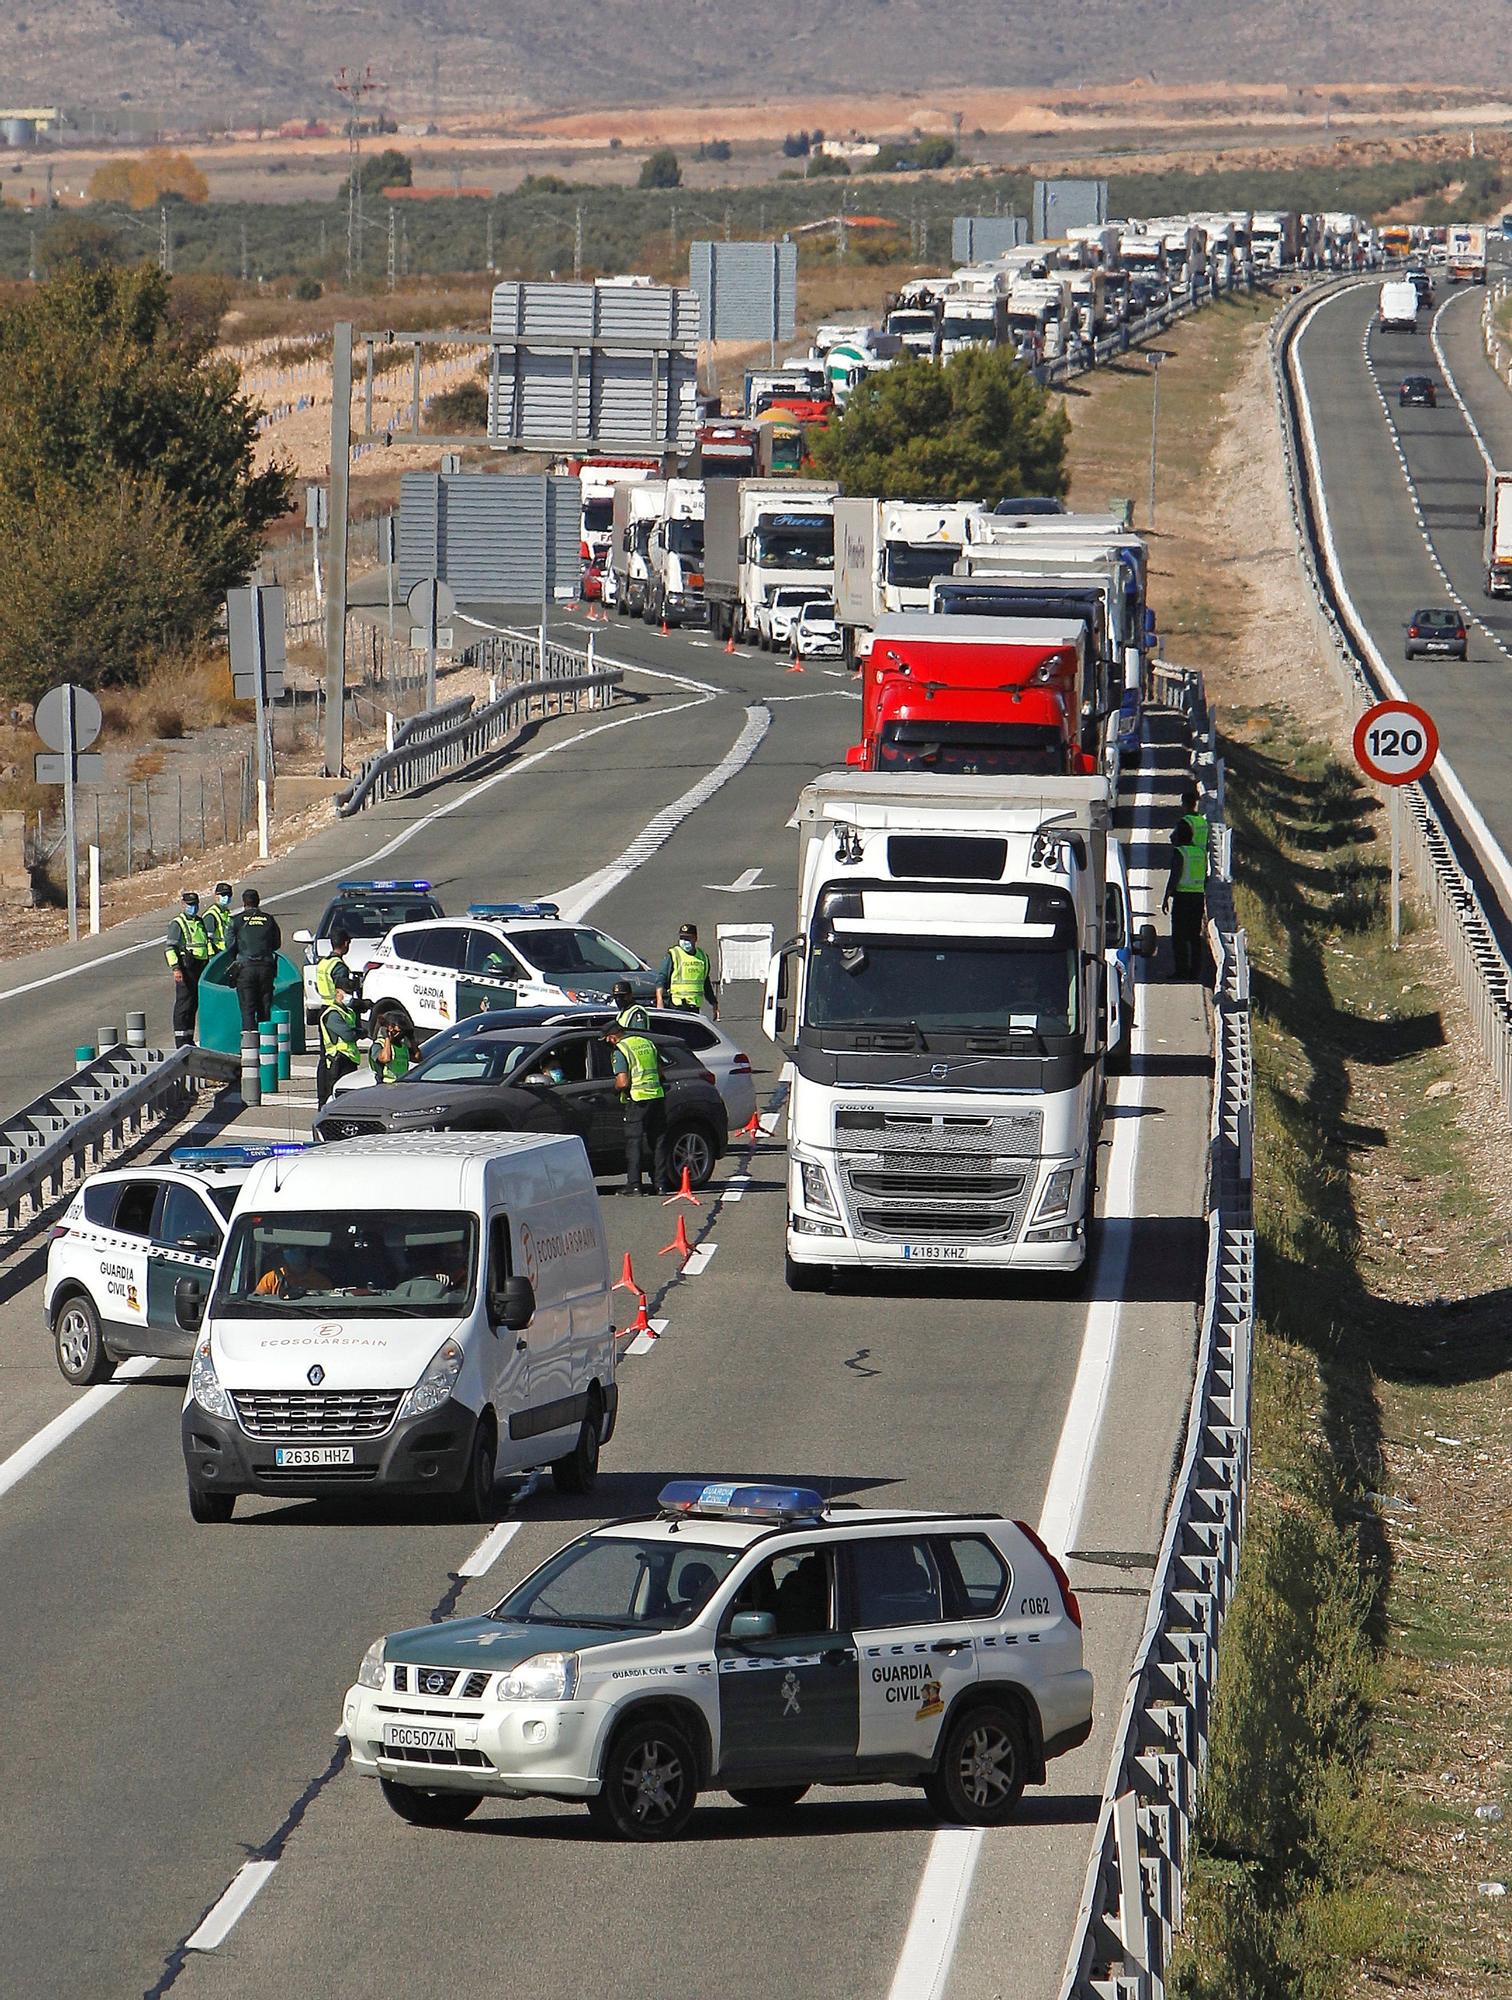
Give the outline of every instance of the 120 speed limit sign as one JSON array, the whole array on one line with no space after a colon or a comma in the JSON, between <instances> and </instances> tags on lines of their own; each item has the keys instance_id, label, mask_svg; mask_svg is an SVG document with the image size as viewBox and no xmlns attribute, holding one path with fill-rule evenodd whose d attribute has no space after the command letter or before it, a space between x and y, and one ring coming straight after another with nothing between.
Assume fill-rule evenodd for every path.
<instances>
[{"instance_id":1,"label":"120 speed limit sign","mask_svg":"<svg viewBox=\"0 0 1512 2000\"><path fill-rule=\"evenodd\" d=\"M1356 759L1365 776L1387 786L1402 786L1421 779L1435 762L1439 747L1438 734L1431 718L1424 710L1406 701L1392 700L1376 704L1358 719L1352 740Z\"/></svg>"}]
</instances>

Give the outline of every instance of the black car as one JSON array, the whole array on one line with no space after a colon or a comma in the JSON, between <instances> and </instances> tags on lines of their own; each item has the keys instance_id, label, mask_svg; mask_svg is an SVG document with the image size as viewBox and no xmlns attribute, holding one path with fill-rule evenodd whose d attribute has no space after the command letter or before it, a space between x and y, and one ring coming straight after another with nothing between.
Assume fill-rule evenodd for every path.
<instances>
[{"instance_id":1,"label":"black car","mask_svg":"<svg viewBox=\"0 0 1512 2000\"><path fill-rule=\"evenodd\" d=\"M1425 375L1415 374L1404 377L1400 385L1399 407L1418 406L1436 408L1436 387L1432 379Z\"/></svg>"},{"instance_id":2,"label":"black car","mask_svg":"<svg viewBox=\"0 0 1512 2000\"><path fill-rule=\"evenodd\" d=\"M1462 616L1457 610L1431 607L1418 609L1412 616L1406 631L1405 657L1409 660L1428 655L1438 655L1465 661L1467 657L1467 630Z\"/></svg>"},{"instance_id":3,"label":"black car","mask_svg":"<svg viewBox=\"0 0 1512 2000\"><path fill-rule=\"evenodd\" d=\"M1424 270L1410 268L1406 274L1417 290L1420 308L1430 308L1435 302L1435 290L1431 276Z\"/></svg>"},{"instance_id":4,"label":"black car","mask_svg":"<svg viewBox=\"0 0 1512 2000\"><path fill-rule=\"evenodd\" d=\"M312 1131L317 1141L335 1141L373 1134L468 1130L575 1133L582 1138L594 1172L607 1175L624 1169L624 1116L612 1069L612 1051L600 1030L544 1024L483 1031L429 1052L403 1082L334 1095L316 1115ZM693 1185L705 1186L727 1144L728 1126L724 1102L711 1073L676 1039L653 1032L666 1091L666 1133L657 1155L657 1181L675 1187L686 1167Z\"/></svg>"}]
</instances>

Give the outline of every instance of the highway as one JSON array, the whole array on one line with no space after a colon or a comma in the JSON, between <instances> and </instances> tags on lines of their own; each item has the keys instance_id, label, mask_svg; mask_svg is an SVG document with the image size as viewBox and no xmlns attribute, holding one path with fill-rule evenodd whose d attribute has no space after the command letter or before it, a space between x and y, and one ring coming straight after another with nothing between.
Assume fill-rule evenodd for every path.
<instances>
[{"instance_id":1,"label":"highway","mask_svg":"<svg viewBox=\"0 0 1512 2000\"><path fill-rule=\"evenodd\" d=\"M1134 1073L1112 1083L1095 1266L1083 1298L934 1278L794 1297L782 1283L783 1129L727 1159L689 1230L714 1252L695 1276L670 1277L668 1213L654 1204L606 1203L613 1267L628 1249L665 1330L653 1347L623 1359L620 1425L587 1501L541 1491L505 1501L483 1574L463 1575L486 1530L393 1505L342 1509L244 1499L228 1528L190 1524L177 1426L184 1375L163 1365L108 1396L49 1454L8 1481L5 1462L77 1399L57 1375L41 1319L38 1249L0 1263L0 1665L11 1715L0 1863L8 1900L0 1992L21 1996L348 1996L520 1988L543 2000L749 2000L766 1995L1041 2000L1059 1981L1189 1395L1206 1241L1203 1211L1210 1035L1201 991L1169 982L1167 954L1145 988ZM822 1790L776 1827L713 1794L679 1841L651 1850L605 1844L575 1807L490 1803L456 1832L408 1827L340 1763L339 1701L369 1640L385 1630L485 1606L583 1524L647 1507L670 1475L780 1475L867 1503L1000 1508L1069 1550L1098 1691L1094 1737L1026 1798L1019 1824L984 1836L938 1829L916 1793ZM605 651L636 664L627 706L548 724L486 774L357 816L256 877L287 933L317 915L334 877L376 871L430 876L446 906L572 890L603 927L658 958L680 918L791 922L796 837L786 824L803 781L842 762L859 717L851 680L620 623L599 630ZM0 1105L10 1109L68 1071L73 1044L137 1006L165 1032L169 989L157 944L167 916L7 964L0 974ZM1121 800L1142 916L1181 783L1180 752L1157 740ZM759 1103L781 1114L780 1057L760 1034L757 988L732 987L724 1017L757 1066ZM272 1862L257 1898L214 1950L184 1946L248 1859ZM717 769L723 778L659 845L636 836ZM1348 307L1331 308L1347 351Z\"/></svg>"}]
</instances>

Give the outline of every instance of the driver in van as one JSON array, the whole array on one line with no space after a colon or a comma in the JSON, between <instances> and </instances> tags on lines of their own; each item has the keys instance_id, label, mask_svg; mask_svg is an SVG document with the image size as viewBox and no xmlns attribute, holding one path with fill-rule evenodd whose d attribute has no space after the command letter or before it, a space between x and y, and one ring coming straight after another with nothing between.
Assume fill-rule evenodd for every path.
<instances>
[{"instance_id":1,"label":"driver in van","mask_svg":"<svg viewBox=\"0 0 1512 2000\"><path fill-rule=\"evenodd\" d=\"M310 1247L297 1243L289 1243L274 1251L274 1258L254 1288L254 1295L288 1298L302 1297L314 1292L329 1292L334 1288L330 1276L316 1265Z\"/></svg>"}]
</instances>

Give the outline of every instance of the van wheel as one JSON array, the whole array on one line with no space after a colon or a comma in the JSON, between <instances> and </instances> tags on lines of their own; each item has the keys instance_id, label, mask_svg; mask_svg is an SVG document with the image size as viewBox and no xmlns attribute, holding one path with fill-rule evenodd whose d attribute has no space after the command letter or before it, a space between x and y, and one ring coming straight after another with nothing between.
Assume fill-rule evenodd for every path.
<instances>
[{"instance_id":1,"label":"van wheel","mask_svg":"<svg viewBox=\"0 0 1512 2000\"><path fill-rule=\"evenodd\" d=\"M923 1788L928 1801L941 1818L957 1824L990 1826L1009 1820L1025 1788L1029 1758L1022 1724L1016 1712L1004 1704L993 1702L971 1706L949 1723L941 1746L936 1771L925 1779Z\"/></svg>"},{"instance_id":2,"label":"van wheel","mask_svg":"<svg viewBox=\"0 0 1512 2000\"><path fill-rule=\"evenodd\" d=\"M589 1406L572 1451L551 1464L552 1477L557 1490L564 1493L583 1494L591 1491L596 1481L599 1463L602 1417L596 1394L590 1397Z\"/></svg>"},{"instance_id":3,"label":"van wheel","mask_svg":"<svg viewBox=\"0 0 1512 2000\"><path fill-rule=\"evenodd\" d=\"M710 1183L717 1159L716 1146L708 1131L700 1124L685 1124L672 1127L659 1148L657 1165L659 1182L665 1187L678 1186L685 1166L693 1186L701 1188Z\"/></svg>"},{"instance_id":4,"label":"van wheel","mask_svg":"<svg viewBox=\"0 0 1512 2000\"><path fill-rule=\"evenodd\" d=\"M228 1524L233 1517L236 1498L234 1494L216 1490L199 1488L191 1483L188 1487L189 1510L193 1521L206 1525Z\"/></svg>"},{"instance_id":5,"label":"van wheel","mask_svg":"<svg viewBox=\"0 0 1512 2000\"><path fill-rule=\"evenodd\" d=\"M489 1521L496 1518L497 1445L492 1414L486 1411L478 1422L465 1476L458 1497L463 1517L469 1521Z\"/></svg>"},{"instance_id":6,"label":"van wheel","mask_svg":"<svg viewBox=\"0 0 1512 2000\"><path fill-rule=\"evenodd\" d=\"M790 1291L801 1293L815 1293L827 1290L834 1276L834 1267L826 1264L798 1263L789 1254L785 1259L785 1279L787 1287Z\"/></svg>"},{"instance_id":7,"label":"van wheel","mask_svg":"<svg viewBox=\"0 0 1512 2000\"><path fill-rule=\"evenodd\" d=\"M621 1839L646 1842L673 1837L684 1828L696 1802L696 1762L692 1745L681 1725L652 1711L642 1719L633 1717L615 1732L604 1760L601 1791L586 1801L589 1814L600 1830Z\"/></svg>"},{"instance_id":8,"label":"van wheel","mask_svg":"<svg viewBox=\"0 0 1512 2000\"><path fill-rule=\"evenodd\" d=\"M384 1799L395 1813L410 1824L428 1827L459 1826L468 1819L482 1802L481 1795L449 1790L427 1791L401 1784L387 1778L380 1778L380 1784Z\"/></svg>"},{"instance_id":9,"label":"van wheel","mask_svg":"<svg viewBox=\"0 0 1512 2000\"><path fill-rule=\"evenodd\" d=\"M55 1354L59 1368L65 1379L76 1386L89 1386L105 1380L113 1373L114 1364L104 1347L98 1316L88 1296L77 1292L58 1310L54 1325Z\"/></svg>"}]
</instances>

